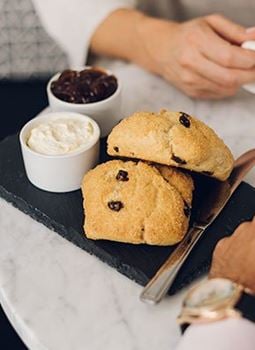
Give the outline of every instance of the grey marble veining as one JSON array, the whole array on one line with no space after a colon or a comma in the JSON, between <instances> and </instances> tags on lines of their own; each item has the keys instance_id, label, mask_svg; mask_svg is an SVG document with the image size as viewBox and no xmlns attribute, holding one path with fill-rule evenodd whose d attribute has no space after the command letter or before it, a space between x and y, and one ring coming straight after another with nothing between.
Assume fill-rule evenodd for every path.
<instances>
[{"instance_id":1,"label":"grey marble veining","mask_svg":"<svg viewBox=\"0 0 255 350\"><path fill-rule=\"evenodd\" d=\"M42 225L34 221L4 201L0 199L0 301L16 329L31 350L119 350L152 350L156 349L167 350L174 349L180 335L175 319L179 311L184 292L165 300L156 307L145 305L137 299L142 288L126 278L94 257L76 247ZM247 149L255 147L255 96L241 90L237 96L221 101L196 101L185 96L158 77L153 76L133 65L116 62L102 61L101 64L111 69L121 79L123 87L123 117L137 110L157 110L163 107L175 110L182 110L196 115L213 127L230 147L236 157ZM255 173L254 171L245 179L255 185Z\"/></svg>"}]
</instances>

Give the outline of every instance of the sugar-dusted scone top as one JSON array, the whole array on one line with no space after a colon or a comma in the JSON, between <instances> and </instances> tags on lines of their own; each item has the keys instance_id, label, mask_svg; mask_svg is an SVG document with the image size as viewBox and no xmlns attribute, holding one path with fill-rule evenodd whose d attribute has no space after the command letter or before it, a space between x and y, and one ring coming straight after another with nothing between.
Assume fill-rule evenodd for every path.
<instances>
[{"instance_id":1,"label":"sugar-dusted scone top","mask_svg":"<svg viewBox=\"0 0 255 350\"><path fill-rule=\"evenodd\" d=\"M154 164L154 166L160 173L164 178L167 181L173 186L175 187L189 207L191 207L192 203L194 184L191 176L187 174L176 168L163 165L159 164Z\"/></svg>"},{"instance_id":2,"label":"sugar-dusted scone top","mask_svg":"<svg viewBox=\"0 0 255 350\"><path fill-rule=\"evenodd\" d=\"M84 229L87 237L93 239L104 239L138 244L143 243L154 245L171 245L180 241L184 236L188 228L190 208L192 198L193 184L191 178L187 175L181 174L178 170L166 171L165 178L160 174L164 172L164 166L159 166L159 170L155 167L140 161L136 162L130 161L124 162L120 160L113 160L98 166L86 174L83 180L82 187L82 191L84 199L85 221Z\"/></svg>"},{"instance_id":3,"label":"sugar-dusted scone top","mask_svg":"<svg viewBox=\"0 0 255 350\"><path fill-rule=\"evenodd\" d=\"M212 129L196 118L185 113L181 112L173 112L162 109L159 113L143 112L138 112L123 120L117 125L113 129L108 138L108 152L110 155L141 159L168 165L185 168L194 171L203 173L221 180L227 179L233 168L233 156L228 148Z\"/></svg>"}]
</instances>

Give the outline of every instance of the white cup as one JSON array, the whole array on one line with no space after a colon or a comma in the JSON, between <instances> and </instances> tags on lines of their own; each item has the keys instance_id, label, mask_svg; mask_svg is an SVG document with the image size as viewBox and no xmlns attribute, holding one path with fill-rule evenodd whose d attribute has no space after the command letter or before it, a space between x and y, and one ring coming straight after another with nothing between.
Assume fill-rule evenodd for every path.
<instances>
[{"instance_id":1,"label":"white cup","mask_svg":"<svg viewBox=\"0 0 255 350\"><path fill-rule=\"evenodd\" d=\"M114 93L114 94L105 99L101 101L89 103L79 104L66 102L61 100L55 96L52 92L50 87L52 82L58 79L61 73L59 72L52 77L49 81L47 85L47 93L48 97L49 105L52 111L68 111L75 112L90 116L92 118L97 122L100 128L101 132L101 137L107 136L111 131L114 126L119 122L121 113L121 87L119 79L117 80L118 84L117 90ZM76 67L75 70L81 70L92 67L86 66L78 69ZM112 74L112 72L105 70L106 74Z\"/></svg>"},{"instance_id":2,"label":"white cup","mask_svg":"<svg viewBox=\"0 0 255 350\"><path fill-rule=\"evenodd\" d=\"M247 41L242 44L242 47L246 49L253 50L255 51L255 41ZM253 83L246 84L242 87L246 90L252 93L255 93L255 82Z\"/></svg>"},{"instance_id":3,"label":"white cup","mask_svg":"<svg viewBox=\"0 0 255 350\"><path fill-rule=\"evenodd\" d=\"M31 183L40 189L52 192L68 192L80 189L83 175L97 164L99 157L99 146L100 130L96 122L89 117L77 113L65 112L57 112L55 113L49 113L36 117L22 127L19 137L24 163L27 176ZM84 120L85 119L91 123L93 128L93 136L86 145L80 149L63 155L47 155L38 153L31 149L27 144L31 129L42 123L54 120L59 118L64 119Z\"/></svg>"}]
</instances>

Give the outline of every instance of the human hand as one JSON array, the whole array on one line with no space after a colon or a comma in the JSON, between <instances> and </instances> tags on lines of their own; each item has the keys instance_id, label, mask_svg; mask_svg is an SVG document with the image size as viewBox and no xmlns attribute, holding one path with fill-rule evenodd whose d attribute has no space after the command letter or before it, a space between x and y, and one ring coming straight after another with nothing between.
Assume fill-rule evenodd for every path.
<instances>
[{"instance_id":1,"label":"human hand","mask_svg":"<svg viewBox=\"0 0 255 350\"><path fill-rule=\"evenodd\" d=\"M249 289L255 293L255 265L254 261L255 251L255 216L252 221L242 223L235 231L232 236L223 239L219 241L214 251L211 268L209 275L210 278L226 278L238 283Z\"/></svg>"},{"instance_id":2,"label":"human hand","mask_svg":"<svg viewBox=\"0 0 255 350\"><path fill-rule=\"evenodd\" d=\"M255 30L247 31L241 26L234 23L219 15L210 15L210 16L199 18L182 23L178 23L155 19L145 16L141 18L137 25L137 30L140 36L140 42L145 48L147 55L138 50L139 54L134 57L134 61L148 69L162 76L188 95L195 98L212 99L217 99L234 95L241 86L255 80L255 52L241 48L240 46L245 40L255 40Z\"/></svg>"}]
</instances>

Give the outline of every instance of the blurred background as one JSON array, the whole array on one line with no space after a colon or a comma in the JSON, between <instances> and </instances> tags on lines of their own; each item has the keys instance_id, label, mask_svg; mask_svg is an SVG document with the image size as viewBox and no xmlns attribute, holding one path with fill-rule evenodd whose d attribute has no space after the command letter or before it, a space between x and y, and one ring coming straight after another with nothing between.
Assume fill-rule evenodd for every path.
<instances>
[{"instance_id":1,"label":"blurred background","mask_svg":"<svg viewBox=\"0 0 255 350\"><path fill-rule=\"evenodd\" d=\"M52 74L67 67L67 59L65 55L53 40L51 39L42 26L30 0L0 0L0 92L2 123L0 130L0 140L10 134L17 132L24 123L45 107L47 103L46 99L45 86L48 79Z\"/></svg>"},{"instance_id":2,"label":"blurred background","mask_svg":"<svg viewBox=\"0 0 255 350\"><path fill-rule=\"evenodd\" d=\"M47 81L52 74L67 67L67 59L65 55L57 45L48 35L41 24L30 0L0 0L0 89L1 115L0 140L11 134L17 132L26 121L30 119L43 109L47 104L45 88ZM7 350L24 350L26 348L12 327L0 306L0 349Z\"/></svg>"}]
</instances>

